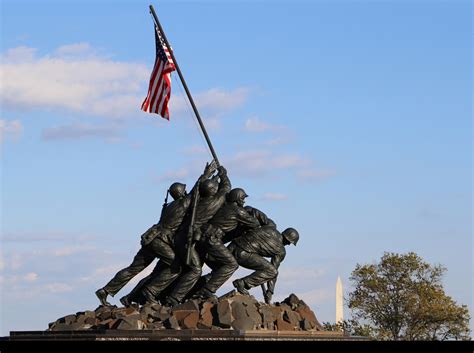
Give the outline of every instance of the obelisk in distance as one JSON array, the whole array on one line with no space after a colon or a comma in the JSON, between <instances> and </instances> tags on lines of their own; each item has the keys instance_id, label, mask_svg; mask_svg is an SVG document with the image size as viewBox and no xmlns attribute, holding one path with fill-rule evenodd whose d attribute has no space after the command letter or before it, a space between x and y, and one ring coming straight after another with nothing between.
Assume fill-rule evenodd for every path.
<instances>
[{"instance_id":1,"label":"obelisk in distance","mask_svg":"<svg viewBox=\"0 0 474 353\"><path fill-rule=\"evenodd\" d=\"M343 321L343 291L342 282L339 276L338 276L336 284L336 309L335 322L336 324L344 322Z\"/></svg>"}]
</instances>

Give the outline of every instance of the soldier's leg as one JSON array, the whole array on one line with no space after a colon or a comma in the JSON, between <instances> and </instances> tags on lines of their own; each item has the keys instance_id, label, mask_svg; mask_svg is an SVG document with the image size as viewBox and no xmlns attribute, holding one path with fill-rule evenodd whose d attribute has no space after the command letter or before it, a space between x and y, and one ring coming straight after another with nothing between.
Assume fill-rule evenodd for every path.
<instances>
[{"instance_id":1,"label":"soldier's leg","mask_svg":"<svg viewBox=\"0 0 474 353\"><path fill-rule=\"evenodd\" d=\"M151 278L151 274L150 274L139 281L137 285L133 288L131 292L121 298L120 297L120 302L126 307L130 306L133 302L143 305L145 301L145 299L142 293L142 289Z\"/></svg>"},{"instance_id":2,"label":"soldier's leg","mask_svg":"<svg viewBox=\"0 0 474 353\"><path fill-rule=\"evenodd\" d=\"M150 278L142 288L141 291L147 302L152 303L157 303L157 299L161 292L165 289L177 278L180 273L179 271L174 270L174 268L163 261L159 260Z\"/></svg>"},{"instance_id":3,"label":"soldier's leg","mask_svg":"<svg viewBox=\"0 0 474 353\"><path fill-rule=\"evenodd\" d=\"M207 249L207 254L209 259L213 259L209 263L213 268L208 281L203 288L208 290L209 292L214 293L227 281L238 268L238 264L236 260L232 254L222 242L223 241L217 241L214 243L209 245Z\"/></svg>"},{"instance_id":4,"label":"soldier's leg","mask_svg":"<svg viewBox=\"0 0 474 353\"><path fill-rule=\"evenodd\" d=\"M103 288L107 293L113 296L118 292L135 276L143 270L153 261L155 257L148 247L142 247L135 256L131 264L127 267L119 271Z\"/></svg>"},{"instance_id":5,"label":"soldier's leg","mask_svg":"<svg viewBox=\"0 0 474 353\"><path fill-rule=\"evenodd\" d=\"M175 252L172 246L164 239L163 240L161 236L157 236L150 244L150 248L151 250L155 255L157 257L167 264L171 266L172 264L174 265L175 260L176 256Z\"/></svg>"},{"instance_id":6,"label":"soldier's leg","mask_svg":"<svg viewBox=\"0 0 474 353\"><path fill-rule=\"evenodd\" d=\"M171 297L173 302L178 302L182 301L199 279L201 275L202 271L202 264L199 255L196 250L192 246L191 255L191 264L186 265L182 264L184 267L181 275L178 279L176 284L169 297ZM179 255L183 263L186 256L186 249L181 249Z\"/></svg>"},{"instance_id":7,"label":"soldier's leg","mask_svg":"<svg viewBox=\"0 0 474 353\"><path fill-rule=\"evenodd\" d=\"M234 281L234 286L238 287L240 284L244 284L245 289L249 289L255 287L268 281L274 278L278 275L277 269L267 260L263 257L259 255L250 253L243 251L236 251L235 255L239 265L246 268L256 270L249 275L238 280Z\"/></svg>"}]
</instances>

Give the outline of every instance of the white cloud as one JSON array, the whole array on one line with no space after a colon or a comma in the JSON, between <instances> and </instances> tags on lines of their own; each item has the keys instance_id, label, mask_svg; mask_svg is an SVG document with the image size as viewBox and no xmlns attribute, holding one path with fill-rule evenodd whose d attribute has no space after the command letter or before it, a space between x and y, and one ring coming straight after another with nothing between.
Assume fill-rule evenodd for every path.
<instances>
[{"instance_id":1,"label":"white cloud","mask_svg":"<svg viewBox=\"0 0 474 353\"><path fill-rule=\"evenodd\" d=\"M35 272L31 272L23 276L23 278L24 280L29 282L36 281L38 278L38 274L34 273Z\"/></svg>"},{"instance_id":2,"label":"white cloud","mask_svg":"<svg viewBox=\"0 0 474 353\"><path fill-rule=\"evenodd\" d=\"M31 109L36 108L65 110L80 113L111 117L126 116L139 111L139 107L145 91L144 87L147 83L150 69L143 64L115 61L95 54L88 43L79 43L60 47L50 55L37 56L35 48L21 47L10 49L2 56L0 66L3 76L3 85L1 93L2 103L9 107L19 109Z\"/></svg>"},{"instance_id":3,"label":"white cloud","mask_svg":"<svg viewBox=\"0 0 474 353\"><path fill-rule=\"evenodd\" d=\"M217 131L221 130L222 126L221 118L218 116L208 116L208 115L203 118L203 121L207 129L211 131Z\"/></svg>"},{"instance_id":4,"label":"white cloud","mask_svg":"<svg viewBox=\"0 0 474 353\"><path fill-rule=\"evenodd\" d=\"M292 138L287 135L283 136L281 136L273 138L271 138L263 142L264 145L271 146L275 146L289 143L290 142Z\"/></svg>"},{"instance_id":5,"label":"white cloud","mask_svg":"<svg viewBox=\"0 0 474 353\"><path fill-rule=\"evenodd\" d=\"M19 269L23 266L24 260L23 262L23 257L18 253L13 253L10 257L9 261L6 265L7 268L11 270L15 271Z\"/></svg>"},{"instance_id":6,"label":"white cloud","mask_svg":"<svg viewBox=\"0 0 474 353\"><path fill-rule=\"evenodd\" d=\"M69 284L65 283L50 283L52 284L47 284L43 286L43 288L52 293L59 293L72 291L73 289Z\"/></svg>"},{"instance_id":7,"label":"white cloud","mask_svg":"<svg viewBox=\"0 0 474 353\"><path fill-rule=\"evenodd\" d=\"M193 97L207 129L212 130L219 130L221 127L221 118L228 112L243 105L247 100L251 89L244 87L240 87L228 91L218 88L213 88L206 91L193 94ZM169 106L170 108L170 115L181 114L187 111L194 118L193 112L190 104L184 96L175 93L170 100Z\"/></svg>"},{"instance_id":8,"label":"white cloud","mask_svg":"<svg viewBox=\"0 0 474 353\"><path fill-rule=\"evenodd\" d=\"M113 277L120 269L121 269L128 265L125 263L117 263L115 264L102 266L93 269L91 273L85 276L80 277L79 280L85 282L92 282L96 283L102 281L107 281Z\"/></svg>"},{"instance_id":9,"label":"white cloud","mask_svg":"<svg viewBox=\"0 0 474 353\"><path fill-rule=\"evenodd\" d=\"M295 169L303 167L310 164L310 161L297 154L284 153L280 155L270 151L264 150L254 150L252 151L247 151L239 152L229 159L230 160L226 163L235 175L250 177L263 177L276 170Z\"/></svg>"},{"instance_id":10,"label":"white cloud","mask_svg":"<svg viewBox=\"0 0 474 353\"><path fill-rule=\"evenodd\" d=\"M211 110L216 111L227 111L242 106L248 98L250 92L250 88L240 87L242 88L237 88L231 91L226 91L222 89L217 88L213 88L203 92L196 94L196 100L200 107Z\"/></svg>"},{"instance_id":11,"label":"white cloud","mask_svg":"<svg viewBox=\"0 0 474 353\"><path fill-rule=\"evenodd\" d=\"M181 168L177 170L171 170L166 172L158 178L158 181L174 181L181 180L185 179L191 175L190 169L186 168Z\"/></svg>"},{"instance_id":12,"label":"white cloud","mask_svg":"<svg viewBox=\"0 0 474 353\"><path fill-rule=\"evenodd\" d=\"M52 255L60 257L65 256L69 256L77 253L88 252L92 250L92 248L91 247L77 246L70 246L72 247L67 247L57 248L52 250Z\"/></svg>"},{"instance_id":13,"label":"white cloud","mask_svg":"<svg viewBox=\"0 0 474 353\"><path fill-rule=\"evenodd\" d=\"M40 242L42 243L47 241L72 242L80 242L93 240L97 237L88 233L81 234L77 234L68 232L54 231L48 231L46 232L9 232L4 234L2 240L5 242L16 242L21 243Z\"/></svg>"},{"instance_id":14,"label":"white cloud","mask_svg":"<svg viewBox=\"0 0 474 353\"><path fill-rule=\"evenodd\" d=\"M8 139L15 141L20 137L23 131L23 126L20 120L10 120L0 119L0 143Z\"/></svg>"},{"instance_id":15,"label":"white cloud","mask_svg":"<svg viewBox=\"0 0 474 353\"><path fill-rule=\"evenodd\" d=\"M244 126L244 131L252 133L259 133L271 131L275 131L282 130L286 129L286 127L281 125L276 125L268 123L263 121L257 117L253 117L249 118L245 121Z\"/></svg>"},{"instance_id":16,"label":"white cloud","mask_svg":"<svg viewBox=\"0 0 474 353\"><path fill-rule=\"evenodd\" d=\"M42 131L42 138L46 140L80 139L85 138L103 138L109 141L116 141L120 139L120 134L121 134L119 126L114 124L98 125L79 123L59 126L47 128Z\"/></svg>"},{"instance_id":17,"label":"white cloud","mask_svg":"<svg viewBox=\"0 0 474 353\"><path fill-rule=\"evenodd\" d=\"M0 56L0 61L7 63L19 63L28 62L33 60L37 49L24 46L18 46L20 47L12 48L8 49L5 53Z\"/></svg>"},{"instance_id":18,"label":"white cloud","mask_svg":"<svg viewBox=\"0 0 474 353\"><path fill-rule=\"evenodd\" d=\"M4 255L0 254L0 271L3 271L5 267L5 260L4 262L3 256Z\"/></svg>"},{"instance_id":19,"label":"white cloud","mask_svg":"<svg viewBox=\"0 0 474 353\"><path fill-rule=\"evenodd\" d=\"M306 181L320 181L333 176L336 174L334 170L326 169L318 169L306 168L308 169L303 169L298 172L298 176L301 180Z\"/></svg>"},{"instance_id":20,"label":"white cloud","mask_svg":"<svg viewBox=\"0 0 474 353\"><path fill-rule=\"evenodd\" d=\"M206 154L207 152L206 148L202 146L197 145L193 145L182 149L181 152L186 155L190 155L192 156Z\"/></svg>"},{"instance_id":21,"label":"white cloud","mask_svg":"<svg viewBox=\"0 0 474 353\"><path fill-rule=\"evenodd\" d=\"M100 52L88 43L74 43L58 47L49 53L40 55L37 49L23 46L6 50L0 57L0 70L2 74L2 88L0 92L0 99L4 108L23 111L37 109L79 114L87 118L100 117L114 121L114 124L96 125L85 122L68 124L47 128L43 132L43 138L47 140L68 139L78 139L86 137L101 138L109 142L118 141L125 126L116 124L139 114L145 115L139 110L146 93L152 66L139 63L115 60ZM248 98L250 92L250 88L240 87L228 90L213 88L193 94L197 105L209 130L219 130L222 126L221 119L229 111L243 105ZM175 86L170 102L171 116L180 115L187 109L193 114L184 97L179 95L179 89ZM1 140L5 136L18 137L22 129L20 122L7 123L3 122L0 126Z\"/></svg>"},{"instance_id":22,"label":"white cloud","mask_svg":"<svg viewBox=\"0 0 474 353\"><path fill-rule=\"evenodd\" d=\"M93 49L89 43L76 43L74 44L66 45L58 47L53 53L57 56L63 57L74 56L86 55L90 56L95 54L95 50Z\"/></svg>"},{"instance_id":23,"label":"white cloud","mask_svg":"<svg viewBox=\"0 0 474 353\"><path fill-rule=\"evenodd\" d=\"M310 182L316 182L331 176L335 173L330 170L323 170L311 169L313 161L297 153L279 153L268 150L257 150L240 151L233 155L222 158L221 161L228 171L229 175L250 178L261 178L281 175L281 171L286 171L299 179ZM190 177L197 177L202 171L202 165L196 161L194 161L181 168L167 171L155 178L158 182L169 181L178 181L186 179ZM270 193L263 195L263 199L270 200L285 199L287 195L275 193Z\"/></svg>"},{"instance_id":24,"label":"white cloud","mask_svg":"<svg viewBox=\"0 0 474 353\"><path fill-rule=\"evenodd\" d=\"M289 197L285 194L279 193L273 193L267 192L269 193L265 193L262 198L263 200L276 201L285 200Z\"/></svg>"},{"instance_id":25,"label":"white cloud","mask_svg":"<svg viewBox=\"0 0 474 353\"><path fill-rule=\"evenodd\" d=\"M309 161L298 154L285 154L278 156L274 156L274 157L270 162L270 166L273 168L281 169L285 169L303 166L309 164Z\"/></svg>"},{"instance_id":26,"label":"white cloud","mask_svg":"<svg viewBox=\"0 0 474 353\"><path fill-rule=\"evenodd\" d=\"M273 146L285 144L290 142L293 138L293 134L287 126L281 125L277 125L266 122L255 116L250 118L245 121L244 126L242 130L249 133L258 133L256 134L269 133L267 132L277 135L264 141L261 144L265 146Z\"/></svg>"}]
</instances>

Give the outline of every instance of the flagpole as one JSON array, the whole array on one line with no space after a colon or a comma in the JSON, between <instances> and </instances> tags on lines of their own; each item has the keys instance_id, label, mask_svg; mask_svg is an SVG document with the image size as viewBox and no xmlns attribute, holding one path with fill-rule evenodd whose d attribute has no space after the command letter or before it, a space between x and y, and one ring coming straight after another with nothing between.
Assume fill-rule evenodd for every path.
<instances>
[{"instance_id":1,"label":"flagpole","mask_svg":"<svg viewBox=\"0 0 474 353\"><path fill-rule=\"evenodd\" d=\"M150 11L154 19L155 23L159 30L167 47L176 68L178 74L185 90L188 98L190 102L199 124L203 133L212 155L218 167L220 164L214 149L201 118L184 78L176 60L173 52L161 25L159 21L155 11L152 5L149 5Z\"/></svg>"}]
</instances>

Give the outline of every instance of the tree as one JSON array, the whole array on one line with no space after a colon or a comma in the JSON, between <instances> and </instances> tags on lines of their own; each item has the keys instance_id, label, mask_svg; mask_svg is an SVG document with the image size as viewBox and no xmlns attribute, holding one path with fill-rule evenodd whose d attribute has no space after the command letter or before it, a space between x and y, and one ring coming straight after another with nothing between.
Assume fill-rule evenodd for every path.
<instances>
[{"instance_id":1,"label":"tree","mask_svg":"<svg viewBox=\"0 0 474 353\"><path fill-rule=\"evenodd\" d=\"M445 294L441 281L446 269L440 265L432 266L421 259L417 254L411 252L406 254L385 253L378 264L366 265L357 265L350 278L355 290L349 294L349 307L352 311L353 322L351 327L359 328L363 327L365 332L369 332L372 338L384 340L470 340L469 322L470 316L466 305L458 306L453 299Z\"/></svg>"}]
</instances>

